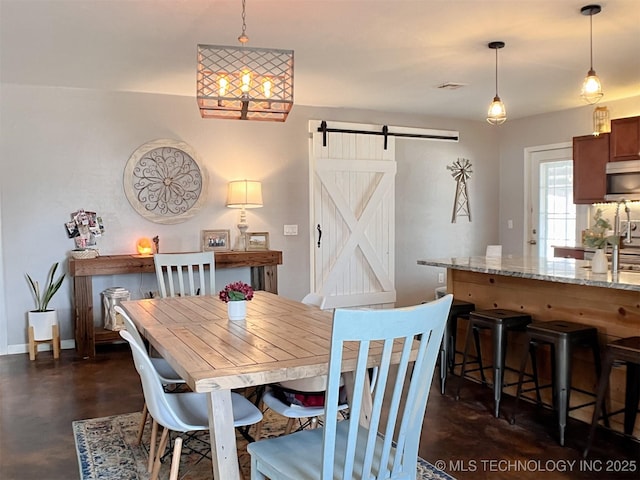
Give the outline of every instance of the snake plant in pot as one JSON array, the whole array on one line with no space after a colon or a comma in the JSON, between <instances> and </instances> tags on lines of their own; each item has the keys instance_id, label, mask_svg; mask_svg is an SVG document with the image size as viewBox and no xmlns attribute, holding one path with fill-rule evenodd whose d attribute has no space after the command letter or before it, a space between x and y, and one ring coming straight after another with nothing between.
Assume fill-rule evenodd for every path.
<instances>
[{"instance_id":1,"label":"snake plant in pot","mask_svg":"<svg viewBox=\"0 0 640 480\"><path fill-rule=\"evenodd\" d=\"M54 279L59 264L57 262L52 265L49 271L46 282L42 289L38 281L34 281L30 275L26 274L27 280L34 298L36 308L28 312L29 330L33 327L33 336L36 341L46 340L54 337L54 325L57 331L57 312L48 308L49 303L60 288L65 277L64 273L60 275L57 279Z\"/></svg>"}]
</instances>

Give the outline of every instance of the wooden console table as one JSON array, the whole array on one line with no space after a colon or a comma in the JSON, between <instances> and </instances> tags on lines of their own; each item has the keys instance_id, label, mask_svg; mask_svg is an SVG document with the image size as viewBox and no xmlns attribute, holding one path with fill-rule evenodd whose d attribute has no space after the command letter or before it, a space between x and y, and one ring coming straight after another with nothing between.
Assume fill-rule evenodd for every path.
<instances>
[{"instance_id":1,"label":"wooden console table","mask_svg":"<svg viewBox=\"0 0 640 480\"><path fill-rule=\"evenodd\" d=\"M86 358L95 358L95 345L99 343L108 343L120 339L118 332L94 327L93 320L93 300L92 277L98 275L132 274L143 273L155 273L154 261L152 256L131 255L108 255L89 259L79 259L69 258L69 273L73 277L74 287L75 335L76 350L79 356ZM282 251L231 251L215 252L215 269L246 267L251 267L251 282L254 289L263 290L277 294L277 265L282 264Z\"/></svg>"}]
</instances>

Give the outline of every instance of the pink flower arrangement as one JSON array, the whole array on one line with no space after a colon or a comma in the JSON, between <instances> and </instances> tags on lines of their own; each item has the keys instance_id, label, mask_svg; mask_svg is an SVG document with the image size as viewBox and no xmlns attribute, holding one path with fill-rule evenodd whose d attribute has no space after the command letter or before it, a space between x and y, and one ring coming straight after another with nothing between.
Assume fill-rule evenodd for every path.
<instances>
[{"instance_id":1,"label":"pink flower arrangement","mask_svg":"<svg viewBox=\"0 0 640 480\"><path fill-rule=\"evenodd\" d=\"M253 288L249 285L243 282L238 281L228 284L224 289L219 292L219 299L226 303L230 301L239 301L246 300L248 301L252 299L254 294Z\"/></svg>"}]
</instances>

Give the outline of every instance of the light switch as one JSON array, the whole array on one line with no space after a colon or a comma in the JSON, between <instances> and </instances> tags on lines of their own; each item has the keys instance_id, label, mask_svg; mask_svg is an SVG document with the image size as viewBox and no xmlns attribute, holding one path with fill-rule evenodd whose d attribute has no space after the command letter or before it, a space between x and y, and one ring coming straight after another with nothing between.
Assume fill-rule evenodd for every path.
<instances>
[{"instance_id":1,"label":"light switch","mask_svg":"<svg viewBox=\"0 0 640 480\"><path fill-rule=\"evenodd\" d=\"M284 225L284 235L287 236L294 235L298 235L298 225L296 224L294 225Z\"/></svg>"}]
</instances>

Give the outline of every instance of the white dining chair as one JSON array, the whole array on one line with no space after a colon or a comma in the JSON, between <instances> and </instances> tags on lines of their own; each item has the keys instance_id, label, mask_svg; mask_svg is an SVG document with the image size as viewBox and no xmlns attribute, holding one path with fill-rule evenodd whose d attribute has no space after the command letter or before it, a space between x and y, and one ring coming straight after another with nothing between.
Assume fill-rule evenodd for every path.
<instances>
[{"instance_id":1,"label":"white dining chair","mask_svg":"<svg viewBox=\"0 0 640 480\"><path fill-rule=\"evenodd\" d=\"M324 406L303 405L289 402L281 396L285 393L307 395L324 395L326 388L327 375L286 381L266 387L261 399L263 405L280 415L288 419L285 429L285 434L291 433L296 422L299 422L296 430L301 430L307 427L317 428L320 416L324 414ZM308 293L300 302L323 309L325 297L315 293ZM262 427L261 423L257 428L255 434L256 439L260 438ZM341 403L338 409L343 410L348 408L347 403Z\"/></svg>"},{"instance_id":2,"label":"white dining chair","mask_svg":"<svg viewBox=\"0 0 640 480\"><path fill-rule=\"evenodd\" d=\"M379 479L397 480L415 478L419 440L434 369L453 295L447 296L426 304L396 309L364 310L336 309L334 313L325 408L325 422L322 427L257 441L248 445L247 449L251 457L251 480L287 480ZM348 352L357 351L357 361L355 365L353 395L349 403L349 420L338 421L338 400L344 353ZM377 382L371 404L368 398L371 394L365 387L369 367L368 360L371 348L382 349L375 356L378 362ZM362 405L372 405L367 422L361 421ZM400 358L393 358L392 351L394 345L403 347ZM411 350L417 347L417 356L411 369ZM391 363L396 364L390 375Z\"/></svg>"},{"instance_id":3,"label":"white dining chair","mask_svg":"<svg viewBox=\"0 0 640 480\"><path fill-rule=\"evenodd\" d=\"M164 391L161 380L147 353L127 330L120 330L120 336L128 342L132 351L135 366L141 379L145 401L151 416L163 429L154 462L150 480L157 480L161 464L161 459L166 448L170 431L182 433L205 430L209 430L209 418L207 394L194 392L174 393L168 393ZM258 423L262 418L262 414L256 406L243 396L232 391L231 395L233 414L233 424L235 428ZM179 435L174 444L169 480L174 480L178 478L179 463L182 446L182 441Z\"/></svg>"},{"instance_id":4,"label":"white dining chair","mask_svg":"<svg viewBox=\"0 0 640 480\"><path fill-rule=\"evenodd\" d=\"M169 297L192 295L215 295L215 259L213 250L205 252L181 253L155 254L154 259L155 270L160 296L164 298Z\"/></svg>"},{"instance_id":5,"label":"white dining chair","mask_svg":"<svg viewBox=\"0 0 640 480\"><path fill-rule=\"evenodd\" d=\"M179 376L163 357L149 357L150 360L157 373L164 388L170 385L186 384L185 380ZM114 305L114 311L122 317L125 328L131 335L136 344L145 350L145 345L141 336L134 323L129 316L120 305ZM154 419L152 423L152 430L149 448L149 452L148 471L151 472L155 453L155 449L157 441L157 424ZM139 424L136 441L135 445L140 445L148 416L148 410L146 402L144 402L141 420Z\"/></svg>"},{"instance_id":6,"label":"white dining chair","mask_svg":"<svg viewBox=\"0 0 640 480\"><path fill-rule=\"evenodd\" d=\"M503 256L502 255L502 245L487 245L485 255L485 257L495 258Z\"/></svg>"}]
</instances>

